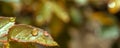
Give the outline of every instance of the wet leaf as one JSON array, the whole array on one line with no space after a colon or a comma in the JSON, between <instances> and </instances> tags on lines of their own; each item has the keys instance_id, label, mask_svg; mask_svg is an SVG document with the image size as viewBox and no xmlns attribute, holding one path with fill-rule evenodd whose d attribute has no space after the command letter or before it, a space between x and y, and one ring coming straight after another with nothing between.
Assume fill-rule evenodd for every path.
<instances>
[{"instance_id":1,"label":"wet leaf","mask_svg":"<svg viewBox=\"0 0 120 48\"><path fill-rule=\"evenodd\" d=\"M9 35L8 38L9 36L9 41L13 41L22 42L29 42L36 43L47 46L57 46L58 44L54 41L50 35L51 34L49 34L45 31L41 29L37 28L27 25L20 24L22 25L16 25L11 28L10 29L8 35Z\"/></svg>"},{"instance_id":2,"label":"wet leaf","mask_svg":"<svg viewBox=\"0 0 120 48\"><path fill-rule=\"evenodd\" d=\"M8 32L9 28L10 28L14 25L15 21L14 23L15 19L14 17L0 17L0 37L1 37L5 36Z\"/></svg>"}]
</instances>

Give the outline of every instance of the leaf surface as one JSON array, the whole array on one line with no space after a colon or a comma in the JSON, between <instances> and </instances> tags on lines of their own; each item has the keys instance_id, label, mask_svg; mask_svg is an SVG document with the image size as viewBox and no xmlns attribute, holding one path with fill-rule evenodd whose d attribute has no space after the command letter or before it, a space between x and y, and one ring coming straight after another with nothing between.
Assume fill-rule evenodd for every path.
<instances>
[{"instance_id":1,"label":"leaf surface","mask_svg":"<svg viewBox=\"0 0 120 48\"><path fill-rule=\"evenodd\" d=\"M8 35L8 32L9 28L10 28L14 25L15 21L14 23L15 19L14 17L0 17L0 37L2 37L6 35L7 33Z\"/></svg>"},{"instance_id":2,"label":"leaf surface","mask_svg":"<svg viewBox=\"0 0 120 48\"><path fill-rule=\"evenodd\" d=\"M49 34L45 31L41 29L34 27L33 27L29 25L28 25L18 24L20 25L16 25L11 28L10 29L8 35L9 33L9 41L13 41L22 42L29 42L36 43L47 46L57 46L58 44L54 41L50 35L51 34Z\"/></svg>"}]
</instances>

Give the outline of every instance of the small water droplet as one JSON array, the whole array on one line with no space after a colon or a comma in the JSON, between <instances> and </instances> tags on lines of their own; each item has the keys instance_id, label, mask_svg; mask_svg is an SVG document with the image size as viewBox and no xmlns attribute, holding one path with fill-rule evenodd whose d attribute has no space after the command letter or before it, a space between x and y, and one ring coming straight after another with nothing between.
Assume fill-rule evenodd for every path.
<instances>
[{"instance_id":1,"label":"small water droplet","mask_svg":"<svg viewBox=\"0 0 120 48\"><path fill-rule=\"evenodd\" d=\"M14 16L13 18L12 16L10 19L11 22L14 22L15 20Z\"/></svg>"},{"instance_id":2,"label":"small water droplet","mask_svg":"<svg viewBox=\"0 0 120 48\"><path fill-rule=\"evenodd\" d=\"M33 36L37 36L38 34L38 29L34 28L36 29L33 29L32 34Z\"/></svg>"},{"instance_id":3,"label":"small water droplet","mask_svg":"<svg viewBox=\"0 0 120 48\"><path fill-rule=\"evenodd\" d=\"M45 30L44 35L48 37L49 35L47 31L46 32Z\"/></svg>"}]
</instances>

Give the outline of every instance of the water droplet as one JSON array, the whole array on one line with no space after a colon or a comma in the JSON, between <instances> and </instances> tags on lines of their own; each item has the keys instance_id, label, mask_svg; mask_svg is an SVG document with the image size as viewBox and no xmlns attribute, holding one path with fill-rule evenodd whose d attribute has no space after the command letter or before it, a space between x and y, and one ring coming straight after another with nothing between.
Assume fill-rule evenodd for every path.
<instances>
[{"instance_id":1,"label":"water droplet","mask_svg":"<svg viewBox=\"0 0 120 48\"><path fill-rule=\"evenodd\" d=\"M10 19L11 22L14 22L15 20L14 16L13 18L12 16Z\"/></svg>"},{"instance_id":2,"label":"water droplet","mask_svg":"<svg viewBox=\"0 0 120 48\"><path fill-rule=\"evenodd\" d=\"M38 34L38 29L34 28L32 32L33 37L34 36L37 36Z\"/></svg>"},{"instance_id":3,"label":"water droplet","mask_svg":"<svg viewBox=\"0 0 120 48\"><path fill-rule=\"evenodd\" d=\"M45 30L44 35L48 37L49 35L47 31L46 32Z\"/></svg>"}]
</instances>

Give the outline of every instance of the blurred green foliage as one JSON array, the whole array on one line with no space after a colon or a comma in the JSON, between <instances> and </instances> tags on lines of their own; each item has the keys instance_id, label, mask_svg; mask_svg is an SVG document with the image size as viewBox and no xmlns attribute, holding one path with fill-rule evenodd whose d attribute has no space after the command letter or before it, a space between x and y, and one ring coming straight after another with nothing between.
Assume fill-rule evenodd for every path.
<instances>
[{"instance_id":1,"label":"blurred green foliage","mask_svg":"<svg viewBox=\"0 0 120 48\"><path fill-rule=\"evenodd\" d=\"M0 15L3 16L12 16L16 17L16 24L27 24L42 28L48 31L53 37L60 45L60 48L77 48L77 47L73 47L76 45L73 45L79 43L83 45L78 45L78 47L85 48L107 48L112 47L110 45L117 40L120 40L119 37L119 27L120 9L120 5L119 0L1 0L0 3ZM71 27L76 29L72 31L72 34L76 34L72 36L69 30L71 30ZM104 41L107 45L102 45L100 44L104 44ZM117 41L117 45L119 45L120 43L118 43L119 41ZM91 42L94 41L99 40L96 42ZM79 41L75 42L73 42L77 40ZM79 38L80 39L75 39L75 38ZM87 39L90 39L88 40L85 39L88 38ZM86 37L89 36L89 38ZM79 34L78 36L76 35ZM78 37L73 37L76 36ZM100 42L102 43L97 43ZM84 47L87 46L89 47ZM93 41L89 41L90 40ZM89 35L92 35L90 36Z\"/></svg>"}]
</instances>

